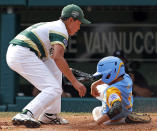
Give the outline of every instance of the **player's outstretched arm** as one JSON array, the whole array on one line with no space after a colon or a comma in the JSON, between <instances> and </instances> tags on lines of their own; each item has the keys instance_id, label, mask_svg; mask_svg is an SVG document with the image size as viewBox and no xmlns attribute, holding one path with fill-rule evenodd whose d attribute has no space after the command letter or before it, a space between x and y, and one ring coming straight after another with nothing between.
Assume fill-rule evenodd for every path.
<instances>
[{"instance_id":1,"label":"player's outstretched arm","mask_svg":"<svg viewBox=\"0 0 157 131\"><path fill-rule=\"evenodd\" d=\"M53 50L54 48L53 52L52 59L54 59L55 62L58 67L67 79L71 82L73 86L78 92L80 96L81 97L85 96L86 92L86 90L85 86L76 79L69 67L65 59L64 58L64 50L63 46L59 44L55 44L54 46L53 44Z\"/></svg>"},{"instance_id":2,"label":"player's outstretched arm","mask_svg":"<svg viewBox=\"0 0 157 131\"><path fill-rule=\"evenodd\" d=\"M122 112L122 105L120 101L115 101L112 106L107 113L108 114L104 114L101 118L96 121L97 124L99 125L107 121L112 119L114 117Z\"/></svg>"}]
</instances>

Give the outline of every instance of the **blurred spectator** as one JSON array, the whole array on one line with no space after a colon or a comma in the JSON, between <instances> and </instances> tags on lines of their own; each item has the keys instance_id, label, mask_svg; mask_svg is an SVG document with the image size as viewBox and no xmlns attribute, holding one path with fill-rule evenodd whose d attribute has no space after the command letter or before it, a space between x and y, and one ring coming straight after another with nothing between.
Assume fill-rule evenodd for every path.
<instances>
[{"instance_id":1,"label":"blurred spectator","mask_svg":"<svg viewBox=\"0 0 157 131\"><path fill-rule=\"evenodd\" d=\"M134 75L134 82L133 89L133 93L135 96L146 97L150 97L152 96L152 92L149 88L148 82L147 81L143 75L138 71L137 71L140 67L140 63L138 62L133 62L129 64L129 68L130 72Z\"/></svg>"},{"instance_id":2,"label":"blurred spectator","mask_svg":"<svg viewBox=\"0 0 157 131\"><path fill-rule=\"evenodd\" d=\"M133 95L139 97L150 97L152 96L152 92L149 87L148 84L147 80L145 78L138 70L140 67L140 63L138 62L131 62L129 63L126 56L125 55L123 51L119 50L118 50L116 51L115 51L113 55L120 58L124 63L125 64L125 68L126 72L130 75L133 80L134 84L133 82Z\"/></svg>"}]
</instances>

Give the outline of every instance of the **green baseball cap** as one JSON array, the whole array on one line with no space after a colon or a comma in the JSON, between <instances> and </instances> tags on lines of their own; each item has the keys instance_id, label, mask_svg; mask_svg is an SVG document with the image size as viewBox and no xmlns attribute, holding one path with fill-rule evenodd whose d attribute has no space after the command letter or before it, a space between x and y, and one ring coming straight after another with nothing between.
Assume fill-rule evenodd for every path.
<instances>
[{"instance_id":1,"label":"green baseball cap","mask_svg":"<svg viewBox=\"0 0 157 131\"><path fill-rule=\"evenodd\" d=\"M72 17L79 20L81 23L86 24L90 24L91 22L84 18L84 14L82 9L78 6L73 4L72 4L65 6L62 10L61 17Z\"/></svg>"}]
</instances>

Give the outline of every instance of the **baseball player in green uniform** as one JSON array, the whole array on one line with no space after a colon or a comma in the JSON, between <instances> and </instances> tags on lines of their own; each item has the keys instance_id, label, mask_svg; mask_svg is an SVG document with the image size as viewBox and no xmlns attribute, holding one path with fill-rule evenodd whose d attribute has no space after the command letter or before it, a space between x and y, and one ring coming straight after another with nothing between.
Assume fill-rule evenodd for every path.
<instances>
[{"instance_id":1,"label":"baseball player in green uniform","mask_svg":"<svg viewBox=\"0 0 157 131\"><path fill-rule=\"evenodd\" d=\"M6 58L8 66L14 71L21 75L37 88L41 91L29 104L24 107L23 111L12 118L13 125L24 125L27 127L40 127L41 123L50 124L66 124L69 122L58 115L61 111L61 100L62 88L61 84L62 80L62 72L72 84L74 88L78 91L80 97L82 97L86 94L86 90L85 86L76 79L69 67L64 57L64 52L68 44L68 38L76 33L80 28L80 24L91 24L88 20L84 18L84 14L82 10L78 5L71 4L64 7L62 11L60 19L56 21L48 22L44 22L33 25L29 27L17 35L10 43L7 53Z\"/></svg>"}]
</instances>

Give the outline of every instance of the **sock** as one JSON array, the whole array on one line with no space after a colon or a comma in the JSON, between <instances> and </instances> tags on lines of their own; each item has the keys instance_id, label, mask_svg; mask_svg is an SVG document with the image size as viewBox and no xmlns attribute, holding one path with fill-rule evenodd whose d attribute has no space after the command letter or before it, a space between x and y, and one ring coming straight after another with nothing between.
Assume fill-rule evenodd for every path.
<instances>
[{"instance_id":1,"label":"sock","mask_svg":"<svg viewBox=\"0 0 157 131\"><path fill-rule=\"evenodd\" d=\"M54 114L44 113L48 116L51 116L56 114Z\"/></svg>"},{"instance_id":2,"label":"sock","mask_svg":"<svg viewBox=\"0 0 157 131\"><path fill-rule=\"evenodd\" d=\"M33 117L33 113L29 110L26 109L22 111L21 114L25 114L31 117Z\"/></svg>"}]
</instances>

